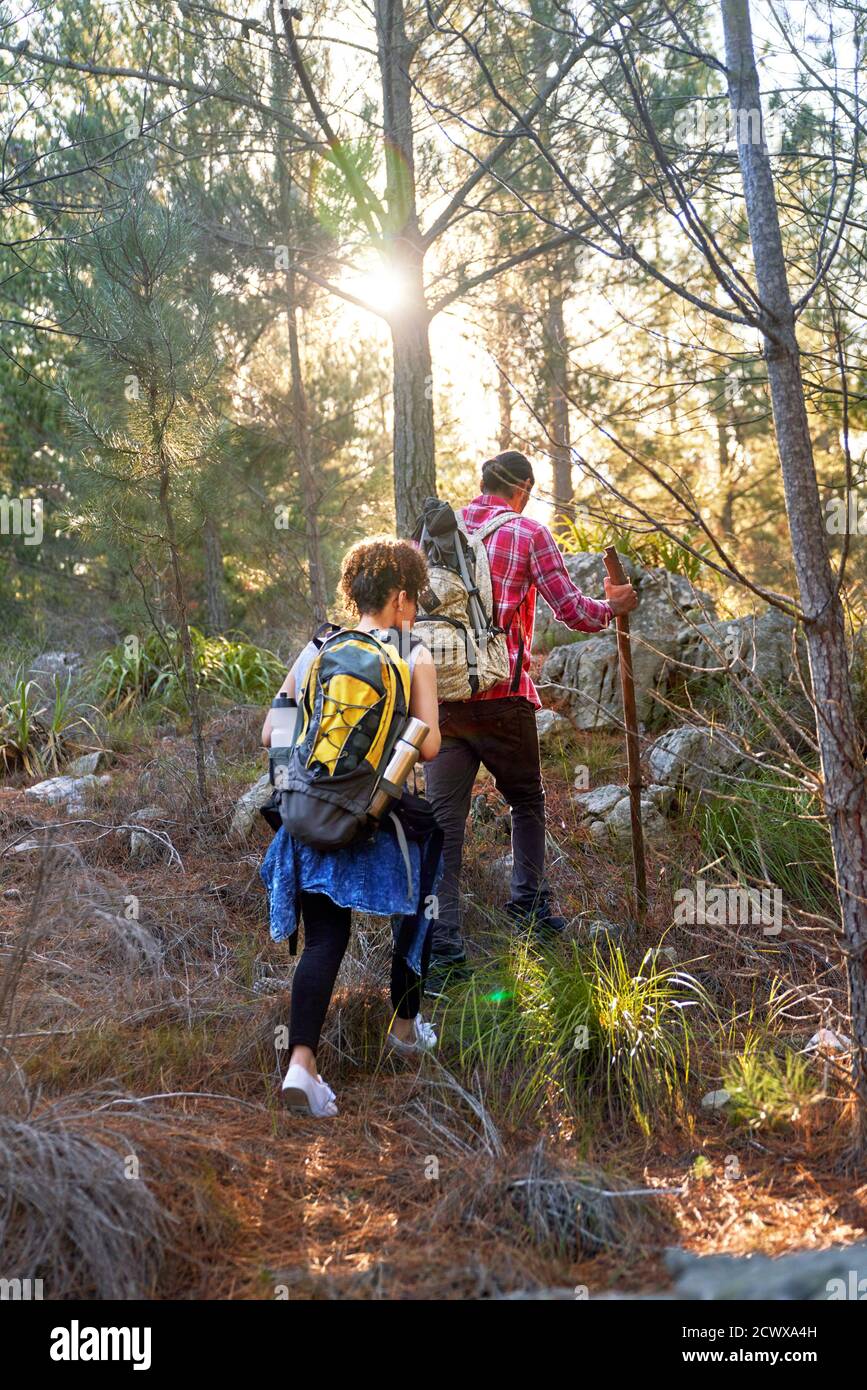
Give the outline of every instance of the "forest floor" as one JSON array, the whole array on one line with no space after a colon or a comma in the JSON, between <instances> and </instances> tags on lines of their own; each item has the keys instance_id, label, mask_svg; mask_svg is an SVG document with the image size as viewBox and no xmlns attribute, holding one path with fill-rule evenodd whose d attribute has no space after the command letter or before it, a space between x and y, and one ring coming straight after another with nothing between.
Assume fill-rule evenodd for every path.
<instances>
[{"instance_id":1,"label":"forest floor","mask_svg":"<svg viewBox=\"0 0 867 1390\"><path fill-rule=\"evenodd\" d=\"M444 1127L430 1096L461 1070L444 1024L440 1071L385 1059L387 928L368 919L358 925L336 996L319 1065L338 1096L339 1118L308 1121L281 1110L275 1033L287 1020L292 958L270 940L258 865L270 835L263 821L243 849L229 847L225 830L237 795L260 770L252 711L215 720L208 730L215 810L206 826L189 813L190 766L183 741L167 735L145 750L117 747L109 781L86 811L61 815L8 785L0 794L0 896L4 958L22 963L3 1017L28 1094L27 1114L129 1156L159 1205L134 1249L143 1250L140 1291L159 1298L477 1298L542 1288L626 1293L670 1288L662 1253L675 1244L699 1253L772 1253L856 1241L867 1233L867 1182L842 1168L842 1101L830 1093L782 1128L737 1126L723 1113L701 1108L701 1094L720 1080L713 1056L697 1057L683 1100L656 1109L648 1126L605 1104L574 1114L552 1092L519 1114L474 1073L462 1071L462 1119ZM666 857L650 856L655 907L641 932L640 949L667 943L727 1009L740 1015L766 1005L772 984L815 969L792 944L713 940L713 928L669 928L671 865L695 859L699 849L688 827ZM546 757L553 882L576 939L590 914L621 920L627 911L628 859L581 839L568 790L574 762L592 762L595 784L621 775L617 742L598 738ZM591 1172L638 1191L612 1238L587 1239L580 1222L541 1223L523 1200L542 1142L556 1173ZM467 886L484 911L468 913L468 935L476 950L495 930L507 889L500 860L508 849L506 822L488 779L475 788L485 802L468 833ZM178 859L132 860L126 830L132 811L157 802ZM95 1258L58 1271L56 1296L105 1294L113 1276ZM16 845L44 837L51 850L16 852ZM800 1040L817 1024L805 1015L790 1027Z\"/></svg>"}]
</instances>

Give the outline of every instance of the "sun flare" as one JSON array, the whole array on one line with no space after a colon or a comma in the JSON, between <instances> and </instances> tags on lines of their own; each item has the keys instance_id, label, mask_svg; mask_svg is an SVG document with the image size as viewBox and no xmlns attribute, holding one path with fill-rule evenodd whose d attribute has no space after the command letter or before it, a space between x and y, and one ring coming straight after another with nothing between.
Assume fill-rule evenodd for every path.
<instances>
[{"instance_id":1,"label":"sun flare","mask_svg":"<svg viewBox=\"0 0 867 1390\"><path fill-rule=\"evenodd\" d=\"M351 293L380 311L388 313L398 309L406 298L406 283L401 270L386 264L378 264L352 278L347 287Z\"/></svg>"}]
</instances>

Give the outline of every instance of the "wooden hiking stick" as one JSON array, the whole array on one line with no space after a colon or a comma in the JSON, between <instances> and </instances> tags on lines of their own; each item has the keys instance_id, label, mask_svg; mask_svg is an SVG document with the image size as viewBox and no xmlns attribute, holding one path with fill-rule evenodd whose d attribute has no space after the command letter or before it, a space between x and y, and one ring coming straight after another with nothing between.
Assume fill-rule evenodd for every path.
<instances>
[{"instance_id":1,"label":"wooden hiking stick","mask_svg":"<svg viewBox=\"0 0 867 1390\"><path fill-rule=\"evenodd\" d=\"M626 739L628 782L630 801L632 851L633 856L636 912L639 921L644 919L648 903L643 834L641 818L641 789L640 749L631 650L631 643L628 614L616 615L616 623L620 678ZM610 545L604 551L604 562L609 579L613 584L622 585L629 582L616 549Z\"/></svg>"}]
</instances>

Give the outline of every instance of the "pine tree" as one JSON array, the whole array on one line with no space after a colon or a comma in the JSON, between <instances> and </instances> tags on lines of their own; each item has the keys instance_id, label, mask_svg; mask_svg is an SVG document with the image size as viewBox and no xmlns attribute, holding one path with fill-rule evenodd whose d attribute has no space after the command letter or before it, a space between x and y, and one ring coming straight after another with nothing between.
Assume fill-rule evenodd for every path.
<instances>
[{"instance_id":1,"label":"pine tree","mask_svg":"<svg viewBox=\"0 0 867 1390\"><path fill-rule=\"evenodd\" d=\"M88 481L85 525L118 541L135 559L133 566L150 618L171 651L166 621L167 612L181 642L184 690L191 723L199 804L204 806L207 796L202 721L189 615L183 552L200 474L211 455L216 426L209 405L217 371L211 338L210 305L203 296L190 297L188 273L193 237L183 218L157 204L140 189L133 191L126 212L99 225L88 239L66 246L62 253L63 294L70 324L79 332L81 359L64 392ZM164 583L170 596L167 605L160 597Z\"/></svg>"}]
</instances>

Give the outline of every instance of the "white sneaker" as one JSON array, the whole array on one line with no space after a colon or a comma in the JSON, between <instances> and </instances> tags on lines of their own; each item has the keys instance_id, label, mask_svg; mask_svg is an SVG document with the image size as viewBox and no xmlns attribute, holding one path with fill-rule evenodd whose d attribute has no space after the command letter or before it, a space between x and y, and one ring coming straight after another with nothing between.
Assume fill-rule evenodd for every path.
<instances>
[{"instance_id":1,"label":"white sneaker","mask_svg":"<svg viewBox=\"0 0 867 1390\"><path fill-rule=\"evenodd\" d=\"M312 1115L319 1118L334 1117L338 1114L335 1094L322 1080L321 1075L315 1078L300 1064L290 1065L282 1084L281 1093L284 1102L290 1110Z\"/></svg>"},{"instance_id":2,"label":"white sneaker","mask_svg":"<svg viewBox=\"0 0 867 1390\"><path fill-rule=\"evenodd\" d=\"M399 1053L410 1054L433 1051L437 1044L438 1038L434 1029L419 1013L414 1020L414 1040L409 1042L398 1039L393 1032L389 1031L386 1041L389 1046Z\"/></svg>"}]
</instances>

